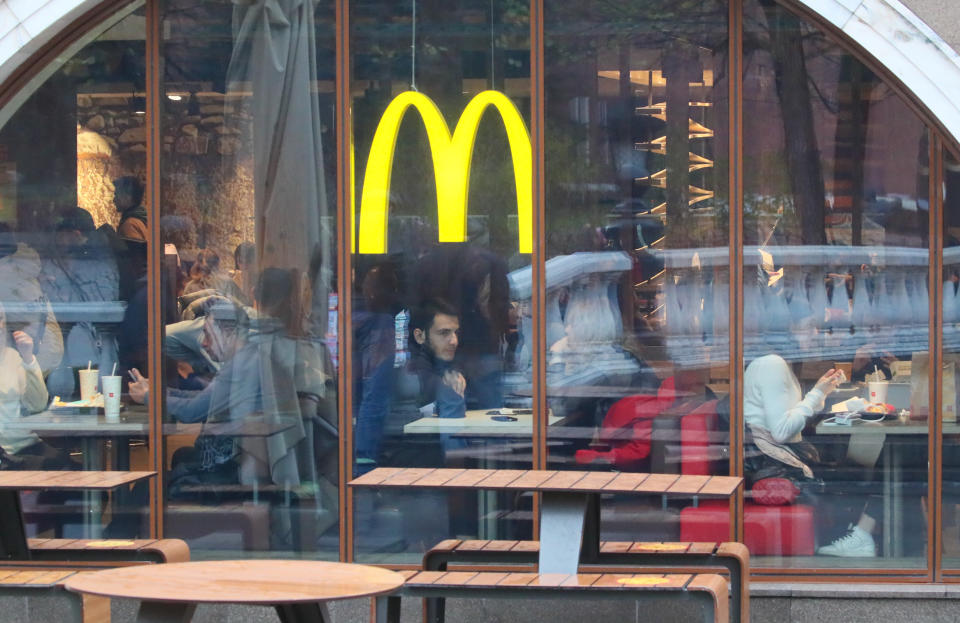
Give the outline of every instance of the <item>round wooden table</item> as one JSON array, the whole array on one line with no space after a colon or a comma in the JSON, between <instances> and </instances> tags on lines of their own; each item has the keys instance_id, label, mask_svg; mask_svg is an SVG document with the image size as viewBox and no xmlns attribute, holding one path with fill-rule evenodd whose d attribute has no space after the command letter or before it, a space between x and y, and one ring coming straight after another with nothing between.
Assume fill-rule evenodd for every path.
<instances>
[{"instance_id":1,"label":"round wooden table","mask_svg":"<svg viewBox=\"0 0 960 623\"><path fill-rule=\"evenodd\" d=\"M281 621L292 623L330 622L325 602L352 598L377 597L377 621L388 621L388 611L399 613L398 599L393 599L389 608L385 596L398 590L404 583L403 576L390 570L354 564L296 560L232 560L228 561L206 561L132 566L76 575L66 582L66 589L76 592L109 597L142 600L137 621L154 623L167 622L185 623L191 620L196 605L202 603L225 603L274 606Z\"/></svg>"}]
</instances>

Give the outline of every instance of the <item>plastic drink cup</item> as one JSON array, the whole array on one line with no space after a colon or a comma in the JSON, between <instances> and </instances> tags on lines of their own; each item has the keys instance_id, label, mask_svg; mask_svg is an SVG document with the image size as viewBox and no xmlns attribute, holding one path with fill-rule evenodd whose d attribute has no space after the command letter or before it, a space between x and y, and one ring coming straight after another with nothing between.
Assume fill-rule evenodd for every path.
<instances>
[{"instance_id":1,"label":"plastic drink cup","mask_svg":"<svg viewBox=\"0 0 960 623\"><path fill-rule=\"evenodd\" d=\"M886 403L888 384L887 382L868 382L868 401L872 403Z\"/></svg>"},{"instance_id":2,"label":"plastic drink cup","mask_svg":"<svg viewBox=\"0 0 960 623\"><path fill-rule=\"evenodd\" d=\"M94 396L97 392L97 386L99 378L99 370L95 369L82 369L78 371L79 378L80 392L81 400L88 400Z\"/></svg>"},{"instance_id":3,"label":"plastic drink cup","mask_svg":"<svg viewBox=\"0 0 960 623\"><path fill-rule=\"evenodd\" d=\"M101 380L102 384L104 401L104 413L107 420L119 420L121 392L121 376L103 376Z\"/></svg>"}]
</instances>

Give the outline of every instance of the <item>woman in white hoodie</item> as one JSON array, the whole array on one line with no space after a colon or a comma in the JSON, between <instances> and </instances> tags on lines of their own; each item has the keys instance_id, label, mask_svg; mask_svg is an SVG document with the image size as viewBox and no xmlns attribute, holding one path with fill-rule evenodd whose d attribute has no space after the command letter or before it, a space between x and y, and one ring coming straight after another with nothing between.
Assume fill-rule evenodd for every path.
<instances>
[{"instance_id":1,"label":"woman in white hoodie","mask_svg":"<svg viewBox=\"0 0 960 623\"><path fill-rule=\"evenodd\" d=\"M803 440L801 434L810 417L823 410L825 398L846 380L841 370L831 369L820 378L812 389L804 395L799 382L786 361L777 354L761 356L750 363L744 374L744 421L754 447L745 462L745 472L748 480L755 483L766 478L786 478L800 485L801 490L809 494L812 487L803 487L804 483L818 483L823 477L837 476L836 480L845 480L844 469L834 466L826 470L815 447ZM851 525L846 534L818 549L818 554L845 557L872 557L877 555L873 535L879 506L873 498L867 497L857 511L861 510L857 525ZM856 499L856 495L845 495L848 500Z\"/></svg>"}]
</instances>

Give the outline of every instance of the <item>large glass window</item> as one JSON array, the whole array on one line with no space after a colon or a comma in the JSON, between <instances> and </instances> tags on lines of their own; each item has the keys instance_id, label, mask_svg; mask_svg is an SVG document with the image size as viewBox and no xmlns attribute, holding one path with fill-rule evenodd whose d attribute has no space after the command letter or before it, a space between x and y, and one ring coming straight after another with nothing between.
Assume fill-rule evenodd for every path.
<instances>
[{"instance_id":1,"label":"large glass window","mask_svg":"<svg viewBox=\"0 0 960 623\"><path fill-rule=\"evenodd\" d=\"M928 293L928 138L924 124L886 82L818 29L771 1L757 0L745 5L743 81L744 263L744 473L749 491L744 513L746 541L759 566L910 568L925 564L923 499L926 494L929 402L926 393L929 362Z\"/></svg>"},{"instance_id":2,"label":"large glass window","mask_svg":"<svg viewBox=\"0 0 960 623\"><path fill-rule=\"evenodd\" d=\"M719 0L694 3L646 0L629 4L549 1L545 3L545 66L546 280L547 392L549 405L548 466L552 468L701 475L728 473L729 370L728 169L728 70L727 5ZM605 500L607 512L623 520L603 523L604 538L623 540L728 540L730 515L726 502L698 503L694 495L689 500Z\"/></svg>"},{"instance_id":3,"label":"large glass window","mask_svg":"<svg viewBox=\"0 0 960 623\"><path fill-rule=\"evenodd\" d=\"M42 81L17 94L0 113L0 411L0 446L3 469L148 469L146 408L130 403L123 378L132 367L142 366L147 329L146 308L143 302L146 268L146 214L152 207L142 202L145 171L145 11L136 4L123 8L89 33L77 52L42 69ZM24 495L24 513L36 536L74 538L147 536L146 488L118 489L108 499L98 494L47 492ZM123 386L122 404L112 403L109 417L104 412L103 392L119 381Z\"/></svg>"},{"instance_id":4,"label":"large glass window","mask_svg":"<svg viewBox=\"0 0 960 623\"><path fill-rule=\"evenodd\" d=\"M531 23L529 3L510 0L349 1L349 81L337 98L337 3L157 0L157 14L135 1L119 9L33 77L0 111L0 464L3 469L160 469L161 499L151 507L146 484L103 495L29 494L23 505L35 536L145 538L152 524L189 542L194 556L339 556L340 521L352 512L352 556L361 562L414 563L441 538L530 539L536 506L532 496L501 493L361 491L342 496L337 483L379 467L592 470L607 474L655 472L671 477L743 472L747 485L742 517L731 517L728 503L697 499L604 499L604 540L725 541L735 520L759 569L925 569L931 503L941 504L943 567L960 569L960 430L956 426L960 356L960 159L945 149L943 171L943 340L942 411L930 410L929 296L930 219L930 131L914 105L830 31L791 12L787 0L742 0L742 30L732 34L728 0L543 1L543 154L532 153ZM932 502L927 487L931 417L942 420L943 494ZM338 284L338 230L349 230L351 266ZM161 242L159 284L148 283L149 241ZM544 392L546 437L534 433L533 401ZM532 266L536 223L543 223L544 267ZM120 411L106 413L102 393L119 381ZM148 327L149 293L159 289L160 326ZM348 336L338 335L340 300L349 292ZM731 284L741 278L742 319L730 307ZM731 439L743 439L743 465L731 459ZM153 342L162 344L162 370L151 367ZM730 386L743 380L742 402L731 404ZM534 185L534 162L543 162L545 186ZM154 42L161 52L157 69L145 63ZM730 344L730 328L742 324L742 345ZM547 339L543 353L532 347L541 330ZM742 247L729 233L742 220ZM532 314L542 287L545 309Z\"/></svg>"},{"instance_id":5,"label":"large glass window","mask_svg":"<svg viewBox=\"0 0 960 623\"><path fill-rule=\"evenodd\" d=\"M357 235L353 266L352 363L354 476L378 466L531 468L533 415L530 409L530 315L531 189L529 121L530 95L528 7L499 0L462 0L444 3L367 1L350 2L351 84L356 191L354 211ZM420 561L421 553L446 535L491 538L531 536L530 499L472 493L357 493L355 500L356 559Z\"/></svg>"},{"instance_id":6,"label":"large glass window","mask_svg":"<svg viewBox=\"0 0 960 623\"><path fill-rule=\"evenodd\" d=\"M161 219L166 409L164 416L165 535L188 539L195 556L256 551L315 556L338 555L338 443L336 333L337 286L335 276L334 2L260 4L170 0L162 3L161 162Z\"/></svg>"}]
</instances>

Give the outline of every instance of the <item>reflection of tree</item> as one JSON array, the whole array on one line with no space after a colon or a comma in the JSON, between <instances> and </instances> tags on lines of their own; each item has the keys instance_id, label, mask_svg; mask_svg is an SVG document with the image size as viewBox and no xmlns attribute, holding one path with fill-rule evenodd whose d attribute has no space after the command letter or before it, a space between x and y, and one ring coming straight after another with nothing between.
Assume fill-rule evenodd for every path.
<instances>
[{"instance_id":1,"label":"reflection of tree","mask_svg":"<svg viewBox=\"0 0 960 623\"><path fill-rule=\"evenodd\" d=\"M766 17L769 50L773 60L776 87L783 123L785 157L790 179L794 206L798 217L802 243L812 245L825 244L825 188L815 128L809 77L800 19L773 2L765 1L763 6Z\"/></svg>"}]
</instances>

